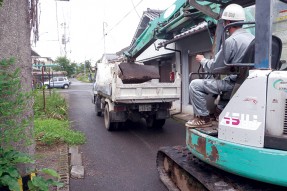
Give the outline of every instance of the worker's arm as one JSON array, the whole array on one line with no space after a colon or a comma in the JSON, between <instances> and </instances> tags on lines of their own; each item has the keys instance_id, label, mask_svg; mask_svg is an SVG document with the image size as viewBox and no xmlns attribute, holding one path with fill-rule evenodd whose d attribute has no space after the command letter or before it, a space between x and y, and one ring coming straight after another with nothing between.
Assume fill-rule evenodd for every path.
<instances>
[{"instance_id":1,"label":"worker's arm","mask_svg":"<svg viewBox=\"0 0 287 191\"><path fill-rule=\"evenodd\" d=\"M214 68L215 65L219 65L219 64L224 62L224 60L222 48L221 48L219 52L216 54L214 59L207 59L202 55L196 55L196 60L201 63L205 71L212 72ZM230 63L234 56L235 41L231 38L230 38L225 41L225 48L226 46L225 53L225 58L228 64L229 63Z\"/></svg>"}]
</instances>

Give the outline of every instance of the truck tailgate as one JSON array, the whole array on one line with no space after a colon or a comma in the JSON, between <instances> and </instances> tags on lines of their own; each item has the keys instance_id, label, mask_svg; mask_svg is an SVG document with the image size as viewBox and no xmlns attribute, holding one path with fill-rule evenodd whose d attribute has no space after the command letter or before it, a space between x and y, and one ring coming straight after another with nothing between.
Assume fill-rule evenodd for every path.
<instances>
[{"instance_id":1,"label":"truck tailgate","mask_svg":"<svg viewBox=\"0 0 287 191\"><path fill-rule=\"evenodd\" d=\"M112 97L113 101L117 102L134 103L158 102L168 102L178 100L180 96L180 83L179 79L176 79L176 81L172 83L160 83L157 81L153 82L149 82L138 84L125 84L121 83L121 80L117 80L117 85L113 87L113 92L114 92Z\"/></svg>"}]
</instances>

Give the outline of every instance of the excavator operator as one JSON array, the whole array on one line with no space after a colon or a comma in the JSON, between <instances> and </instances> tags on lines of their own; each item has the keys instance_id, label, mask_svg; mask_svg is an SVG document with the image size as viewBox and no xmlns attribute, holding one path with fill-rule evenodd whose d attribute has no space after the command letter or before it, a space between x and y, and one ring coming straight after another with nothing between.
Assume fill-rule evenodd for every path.
<instances>
[{"instance_id":1,"label":"excavator operator","mask_svg":"<svg viewBox=\"0 0 287 191\"><path fill-rule=\"evenodd\" d=\"M211 127L212 123L207 106L206 100L205 98L207 94L219 94L222 92L232 92L237 76L233 74L226 77L222 80L210 79L198 79L192 80L189 86L189 94L190 100L192 104L195 116L193 119L188 121L185 125L192 128ZM225 54L223 56L222 47L216 55L214 59L207 59L202 55L196 55L196 61L200 62L204 69L212 73L214 66L222 64L224 62L224 58L229 63L240 63L249 45L254 38L255 37L240 26L231 26L228 30L230 36L224 41L226 49ZM234 4L229 4L224 10L222 14L221 18L224 22L225 26L231 23L241 21L245 21L245 14L244 9L240 5ZM215 114L219 114L224 108L227 103L222 101L220 101L216 108Z\"/></svg>"}]
</instances>

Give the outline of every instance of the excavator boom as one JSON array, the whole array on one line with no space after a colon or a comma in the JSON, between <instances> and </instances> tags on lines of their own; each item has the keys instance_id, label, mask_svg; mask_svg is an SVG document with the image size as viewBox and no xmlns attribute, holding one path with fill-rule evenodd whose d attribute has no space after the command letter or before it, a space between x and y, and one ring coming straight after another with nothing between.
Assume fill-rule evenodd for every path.
<instances>
[{"instance_id":1,"label":"excavator boom","mask_svg":"<svg viewBox=\"0 0 287 191\"><path fill-rule=\"evenodd\" d=\"M245 6L249 5L254 4L255 0L177 0L155 19L149 23L149 25L142 33L134 42L127 51L123 52L127 59L133 61L145 50L158 39L164 39L168 40L173 38L177 34L182 32L182 29L186 29L196 25L204 21L208 23L212 23L216 24L219 17L220 7L224 7L229 4L236 3Z\"/></svg>"},{"instance_id":2,"label":"excavator boom","mask_svg":"<svg viewBox=\"0 0 287 191\"><path fill-rule=\"evenodd\" d=\"M219 16L218 14L219 10L219 3L213 3L208 1L182 0L178 0L155 19L149 23L149 25L143 32L135 41L131 46L128 51L124 52L124 55L130 60L134 60L145 50L158 39L170 39L174 37L181 29L190 27L199 23L203 21L216 23Z\"/></svg>"}]
</instances>

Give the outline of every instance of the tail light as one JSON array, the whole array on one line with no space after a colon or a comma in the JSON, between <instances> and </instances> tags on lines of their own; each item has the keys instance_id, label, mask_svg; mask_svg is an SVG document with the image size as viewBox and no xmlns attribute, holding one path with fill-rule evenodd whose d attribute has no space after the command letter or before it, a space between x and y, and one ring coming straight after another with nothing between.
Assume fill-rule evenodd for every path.
<instances>
[{"instance_id":1,"label":"tail light","mask_svg":"<svg viewBox=\"0 0 287 191\"><path fill-rule=\"evenodd\" d=\"M174 72L170 72L170 81L174 81L175 79L175 73Z\"/></svg>"},{"instance_id":2,"label":"tail light","mask_svg":"<svg viewBox=\"0 0 287 191\"><path fill-rule=\"evenodd\" d=\"M114 107L114 111L126 111L126 107L121 105L115 105Z\"/></svg>"}]
</instances>

